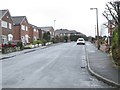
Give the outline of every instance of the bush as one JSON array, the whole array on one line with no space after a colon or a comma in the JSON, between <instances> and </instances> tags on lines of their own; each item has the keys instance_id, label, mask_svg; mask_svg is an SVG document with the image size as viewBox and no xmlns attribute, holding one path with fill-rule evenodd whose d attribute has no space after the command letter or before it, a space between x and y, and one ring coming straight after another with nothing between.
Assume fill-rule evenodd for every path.
<instances>
[{"instance_id":1,"label":"bush","mask_svg":"<svg viewBox=\"0 0 120 90\"><path fill-rule=\"evenodd\" d=\"M50 41L54 43L64 42L64 36L57 36Z\"/></svg>"},{"instance_id":2,"label":"bush","mask_svg":"<svg viewBox=\"0 0 120 90\"><path fill-rule=\"evenodd\" d=\"M41 40L42 43L41 43L44 47L46 45L47 41L48 40L42 39Z\"/></svg>"},{"instance_id":3,"label":"bush","mask_svg":"<svg viewBox=\"0 0 120 90\"><path fill-rule=\"evenodd\" d=\"M42 41L38 39L38 40L33 41L33 45L40 44L42 44Z\"/></svg>"},{"instance_id":4,"label":"bush","mask_svg":"<svg viewBox=\"0 0 120 90\"><path fill-rule=\"evenodd\" d=\"M112 56L116 64L120 66L120 50L119 37L120 37L118 33L118 32L120 29L120 25L117 27L116 27L113 33L112 46Z\"/></svg>"},{"instance_id":5,"label":"bush","mask_svg":"<svg viewBox=\"0 0 120 90\"><path fill-rule=\"evenodd\" d=\"M58 43L56 39L54 38L52 38L51 42L56 43Z\"/></svg>"}]
</instances>

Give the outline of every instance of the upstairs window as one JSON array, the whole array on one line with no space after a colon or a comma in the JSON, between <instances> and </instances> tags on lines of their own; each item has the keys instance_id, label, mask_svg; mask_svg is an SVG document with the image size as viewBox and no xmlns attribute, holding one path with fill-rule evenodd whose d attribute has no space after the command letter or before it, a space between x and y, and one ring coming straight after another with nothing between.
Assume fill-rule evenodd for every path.
<instances>
[{"instance_id":1,"label":"upstairs window","mask_svg":"<svg viewBox=\"0 0 120 90\"><path fill-rule=\"evenodd\" d=\"M38 33L38 30L37 31Z\"/></svg>"},{"instance_id":2,"label":"upstairs window","mask_svg":"<svg viewBox=\"0 0 120 90\"><path fill-rule=\"evenodd\" d=\"M12 29L12 25L13 24L9 23L9 29Z\"/></svg>"},{"instance_id":3,"label":"upstairs window","mask_svg":"<svg viewBox=\"0 0 120 90\"><path fill-rule=\"evenodd\" d=\"M36 29L34 27L34 32L36 32Z\"/></svg>"},{"instance_id":4,"label":"upstairs window","mask_svg":"<svg viewBox=\"0 0 120 90\"><path fill-rule=\"evenodd\" d=\"M21 25L21 29L24 30L25 30L25 25Z\"/></svg>"},{"instance_id":5,"label":"upstairs window","mask_svg":"<svg viewBox=\"0 0 120 90\"><path fill-rule=\"evenodd\" d=\"M7 28L7 22L6 21L2 21L1 23L1 27L6 28Z\"/></svg>"},{"instance_id":6,"label":"upstairs window","mask_svg":"<svg viewBox=\"0 0 120 90\"><path fill-rule=\"evenodd\" d=\"M28 27L26 25L26 31L28 31Z\"/></svg>"}]
</instances>

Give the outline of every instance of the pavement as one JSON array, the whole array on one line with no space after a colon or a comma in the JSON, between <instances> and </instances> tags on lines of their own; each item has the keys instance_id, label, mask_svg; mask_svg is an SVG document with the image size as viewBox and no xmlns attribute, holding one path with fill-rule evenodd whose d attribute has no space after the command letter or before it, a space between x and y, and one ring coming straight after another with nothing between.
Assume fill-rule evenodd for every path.
<instances>
[{"instance_id":1,"label":"pavement","mask_svg":"<svg viewBox=\"0 0 120 90\"><path fill-rule=\"evenodd\" d=\"M0 60L3 60L8 58L15 57L15 56L27 53L35 51L40 49L44 49L44 48L52 46L61 44L62 43L59 43L55 44L50 44L50 45L35 47L37 48L26 49L19 51L14 52L5 54L2 54L0 51Z\"/></svg>"},{"instance_id":2,"label":"pavement","mask_svg":"<svg viewBox=\"0 0 120 90\"><path fill-rule=\"evenodd\" d=\"M15 57L15 56L27 53L35 51L41 49L48 47L46 46L43 46L39 47L30 49L26 49L19 51L14 52L5 54L2 54L0 51L0 60L3 60L8 58Z\"/></svg>"},{"instance_id":3,"label":"pavement","mask_svg":"<svg viewBox=\"0 0 120 90\"><path fill-rule=\"evenodd\" d=\"M119 76L120 72L120 69L117 68L113 61L112 57L108 54L102 51L103 50L98 50L95 45L89 42L90 43L86 43L86 54L87 52L86 56L87 54L88 69L92 75L96 76L97 78L112 86L120 88L120 80Z\"/></svg>"}]
</instances>

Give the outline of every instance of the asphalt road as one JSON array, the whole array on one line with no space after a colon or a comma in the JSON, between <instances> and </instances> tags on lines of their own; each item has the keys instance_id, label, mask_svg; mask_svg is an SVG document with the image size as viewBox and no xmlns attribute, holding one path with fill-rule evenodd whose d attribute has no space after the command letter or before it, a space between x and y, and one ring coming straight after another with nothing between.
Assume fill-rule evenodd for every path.
<instances>
[{"instance_id":1,"label":"asphalt road","mask_svg":"<svg viewBox=\"0 0 120 90\"><path fill-rule=\"evenodd\" d=\"M2 61L2 84L3 88L104 88L111 87L98 80L94 77L90 75L87 69L86 64L87 66L86 60L85 49L85 45L76 45L75 41L70 43L65 43L54 46L49 47L44 49L40 49L36 51L20 55L16 56L12 58L6 59Z\"/></svg>"}]
</instances>

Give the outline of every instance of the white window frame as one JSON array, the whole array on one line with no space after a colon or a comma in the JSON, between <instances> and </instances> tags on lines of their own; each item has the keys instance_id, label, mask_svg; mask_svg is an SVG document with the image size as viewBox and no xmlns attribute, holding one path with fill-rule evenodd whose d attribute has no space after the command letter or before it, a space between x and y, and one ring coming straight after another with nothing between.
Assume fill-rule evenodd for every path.
<instances>
[{"instance_id":1,"label":"white window frame","mask_svg":"<svg viewBox=\"0 0 120 90\"><path fill-rule=\"evenodd\" d=\"M9 29L12 29L12 25L13 24L9 23Z\"/></svg>"},{"instance_id":2,"label":"white window frame","mask_svg":"<svg viewBox=\"0 0 120 90\"><path fill-rule=\"evenodd\" d=\"M38 33L38 28L37 31Z\"/></svg>"},{"instance_id":3,"label":"white window frame","mask_svg":"<svg viewBox=\"0 0 120 90\"><path fill-rule=\"evenodd\" d=\"M36 32L36 28L34 28L34 32Z\"/></svg>"},{"instance_id":4,"label":"white window frame","mask_svg":"<svg viewBox=\"0 0 120 90\"><path fill-rule=\"evenodd\" d=\"M13 35L12 34L8 34L8 41L12 41L13 39Z\"/></svg>"},{"instance_id":5,"label":"white window frame","mask_svg":"<svg viewBox=\"0 0 120 90\"><path fill-rule=\"evenodd\" d=\"M28 31L28 27L26 25L26 31Z\"/></svg>"},{"instance_id":6,"label":"white window frame","mask_svg":"<svg viewBox=\"0 0 120 90\"><path fill-rule=\"evenodd\" d=\"M5 21L1 21L1 27L6 28L7 28L7 22Z\"/></svg>"},{"instance_id":7,"label":"white window frame","mask_svg":"<svg viewBox=\"0 0 120 90\"><path fill-rule=\"evenodd\" d=\"M24 30L25 30L25 25L21 25L21 29Z\"/></svg>"}]
</instances>

